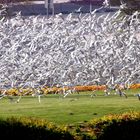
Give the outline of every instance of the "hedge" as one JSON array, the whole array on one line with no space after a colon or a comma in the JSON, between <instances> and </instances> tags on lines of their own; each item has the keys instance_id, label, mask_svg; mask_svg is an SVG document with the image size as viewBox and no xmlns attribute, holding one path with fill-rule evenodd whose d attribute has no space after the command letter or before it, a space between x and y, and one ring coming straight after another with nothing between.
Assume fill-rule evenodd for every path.
<instances>
[{"instance_id":1,"label":"hedge","mask_svg":"<svg viewBox=\"0 0 140 140\"><path fill-rule=\"evenodd\" d=\"M118 114L114 114L105 116L101 118L95 119L92 120L88 122L84 122L80 124L75 125L61 126L57 126L52 123L46 121L46 120L42 119L28 118L24 117L20 118L15 118L13 117L5 119L0 119L0 129L1 135L4 139L25 140L33 139L34 140L125 140L129 139L134 140L140 140L140 112L126 112L128 113Z\"/></svg>"},{"instance_id":2,"label":"hedge","mask_svg":"<svg viewBox=\"0 0 140 140\"><path fill-rule=\"evenodd\" d=\"M73 137L69 132L62 129L58 127L53 124L41 119L27 118L26 117L22 118L13 118L13 117L5 120L1 119L0 122L0 136L4 139L9 140L7 139L18 140L53 140L73 140Z\"/></svg>"}]
</instances>

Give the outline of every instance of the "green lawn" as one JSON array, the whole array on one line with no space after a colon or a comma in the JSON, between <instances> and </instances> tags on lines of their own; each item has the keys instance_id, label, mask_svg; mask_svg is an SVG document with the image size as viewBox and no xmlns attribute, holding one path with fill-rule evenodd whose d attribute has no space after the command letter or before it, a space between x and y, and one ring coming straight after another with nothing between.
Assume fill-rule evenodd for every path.
<instances>
[{"instance_id":1,"label":"green lawn","mask_svg":"<svg viewBox=\"0 0 140 140\"><path fill-rule=\"evenodd\" d=\"M39 103L37 98L35 97L23 97L19 103L11 102L6 98L1 99L0 102L0 117L3 118L14 116L29 116L43 118L47 119L49 121L59 124L72 124L90 120L96 117L100 117L104 115L115 113L122 113L128 111L140 111L140 102L137 97L134 96L134 93L138 93L140 91L138 90L131 90L127 92L128 98L123 97L119 97L119 95L115 95L113 94L109 96L105 96L104 97L103 92L96 92L98 96L91 98L91 92L83 92L78 95L78 94L69 95L65 98L60 97L57 95L48 95L44 97L41 98L41 103Z\"/></svg>"}]
</instances>

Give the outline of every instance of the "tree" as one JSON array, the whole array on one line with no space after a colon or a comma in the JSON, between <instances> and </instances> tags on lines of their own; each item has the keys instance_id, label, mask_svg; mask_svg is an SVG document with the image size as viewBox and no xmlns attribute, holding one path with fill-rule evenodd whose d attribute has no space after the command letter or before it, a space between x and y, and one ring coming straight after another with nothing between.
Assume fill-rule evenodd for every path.
<instances>
[{"instance_id":1,"label":"tree","mask_svg":"<svg viewBox=\"0 0 140 140\"><path fill-rule=\"evenodd\" d=\"M131 14L136 11L140 11L140 0L104 0L108 2L106 3L109 3L109 5L114 6L120 6L120 8L122 11L123 12L127 14Z\"/></svg>"},{"instance_id":2,"label":"tree","mask_svg":"<svg viewBox=\"0 0 140 140\"><path fill-rule=\"evenodd\" d=\"M121 6L120 5L121 10L127 14L131 14L136 11L140 11L140 0L120 0Z\"/></svg>"}]
</instances>

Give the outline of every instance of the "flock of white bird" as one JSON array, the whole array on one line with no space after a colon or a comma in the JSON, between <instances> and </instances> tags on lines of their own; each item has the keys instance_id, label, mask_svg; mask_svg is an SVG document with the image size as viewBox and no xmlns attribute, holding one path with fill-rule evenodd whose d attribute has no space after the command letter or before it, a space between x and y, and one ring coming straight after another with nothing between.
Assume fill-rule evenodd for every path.
<instances>
[{"instance_id":1,"label":"flock of white bird","mask_svg":"<svg viewBox=\"0 0 140 140\"><path fill-rule=\"evenodd\" d=\"M133 15L121 15L121 10L113 14L103 14L99 16L94 9L93 12L85 14L75 14L71 13L66 16L61 13L49 18L42 16L38 16L22 17L19 13L17 16L10 18L1 18L0 21L0 89L6 89L16 87L29 87L33 88L35 87L52 86L56 85L63 86L88 85L101 84L111 85L120 84L129 85L133 83L140 83L140 13L136 11Z\"/></svg>"}]
</instances>

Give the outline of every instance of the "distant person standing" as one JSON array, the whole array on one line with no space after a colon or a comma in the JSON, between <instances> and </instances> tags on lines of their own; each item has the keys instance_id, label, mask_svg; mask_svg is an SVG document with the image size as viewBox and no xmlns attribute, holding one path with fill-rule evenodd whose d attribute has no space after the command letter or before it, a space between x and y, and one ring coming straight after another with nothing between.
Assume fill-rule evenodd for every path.
<instances>
[{"instance_id":1,"label":"distant person standing","mask_svg":"<svg viewBox=\"0 0 140 140\"><path fill-rule=\"evenodd\" d=\"M106 87L104 91L105 94L103 95L107 96L110 95L110 89L107 84Z\"/></svg>"},{"instance_id":2,"label":"distant person standing","mask_svg":"<svg viewBox=\"0 0 140 140\"><path fill-rule=\"evenodd\" d=\"M115 90L118 95L120 95L120 97L125 96L126 99L127 97L127 96L125 92L123 92L121 88L117 85L116 84Z\"/></svg>"}]
</instances>

